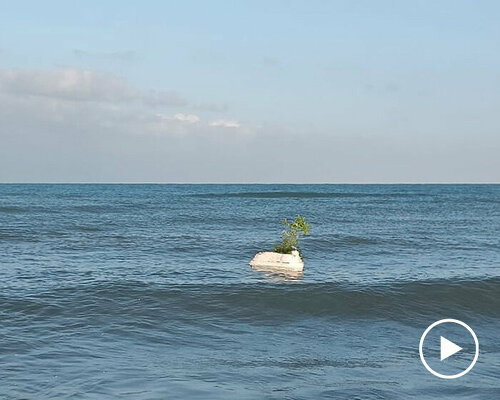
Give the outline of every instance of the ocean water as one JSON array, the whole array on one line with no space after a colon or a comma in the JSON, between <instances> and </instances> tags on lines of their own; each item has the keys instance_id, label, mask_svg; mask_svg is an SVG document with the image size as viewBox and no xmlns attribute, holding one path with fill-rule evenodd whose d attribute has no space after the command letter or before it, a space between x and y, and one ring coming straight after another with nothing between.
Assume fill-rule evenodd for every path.
<instances>
[{"instance_id":1,"label":"ocean water","mask_svg":"<svg viewBox=\"0 0 500 400\"><path fill-rule=\"evenodd\" d=\"M500 398L500 185L54 185L0 184L0 399L409 399L491 399ZM443 318L457 318L471 325L480 340L480 357L470 373L456 380L442 380L428 373L419 360L418 339L430 323ZM306 266L302 277L253 271L248 264L255 252L271 248L280 237L282 217L293 218L299 213L312 223L312 234L301 241Z\"/></svg>"}]
</instances>

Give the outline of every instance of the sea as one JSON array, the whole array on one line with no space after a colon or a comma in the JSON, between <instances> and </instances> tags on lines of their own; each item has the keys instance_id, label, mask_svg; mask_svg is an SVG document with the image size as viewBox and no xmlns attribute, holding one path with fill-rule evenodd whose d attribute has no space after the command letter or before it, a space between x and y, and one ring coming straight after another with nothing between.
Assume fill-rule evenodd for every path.
<instances>
[{"instance_id":1,"label":"sea","mask_svg":"<svg viewBox=\"0 0 500 400\"><path fill-rule=\"evenodd\" d=\"M0 399L436 399L500 399L500 185L273 185L75 184L1 184L0 189ZM474 330L479 341L479 358L468 374L456 379L441 379L428 372L419 358L419 341L427 326L446 317L463 321ZM311 234L301 239L300 248L305 265L302 275L253 270L248 264L256 252L271 249L280 239L283 218L291 219L300 214L311 224Z\"/></svg>"}]
</instances>

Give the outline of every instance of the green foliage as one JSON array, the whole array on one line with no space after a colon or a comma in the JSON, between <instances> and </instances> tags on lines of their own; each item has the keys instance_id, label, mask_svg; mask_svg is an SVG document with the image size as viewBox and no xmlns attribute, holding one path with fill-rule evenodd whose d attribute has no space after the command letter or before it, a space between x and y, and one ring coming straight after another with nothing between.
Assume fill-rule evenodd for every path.
<instances>
[{"instance_id":1,"label":"green foliage","mask_svg":"<svg viewBox=\"0 0 500 400\"><path fill-rule=\"evenodd\" d=\"M293 250L298 249L298 245L301 234L308 235L310 232L310 226L302 216L298 215L297 216L294 221L290 223L285 218L282 222L286 229L282 233L282 241L274 247L273 251L284 254L290 254Z\"/></svg>"}]
</instances>

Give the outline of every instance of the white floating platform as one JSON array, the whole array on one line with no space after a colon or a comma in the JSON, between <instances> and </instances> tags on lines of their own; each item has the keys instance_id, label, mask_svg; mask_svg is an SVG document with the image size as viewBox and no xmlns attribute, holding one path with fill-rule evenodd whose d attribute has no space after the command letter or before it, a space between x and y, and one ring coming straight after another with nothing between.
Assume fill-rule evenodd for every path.
<instances>
[{"instance_id":1,"label":"white floating platform","mask_svg":"<svg viewBox=\"0 0 500 400\"><path fill-rule=\"evenodd\" d=\"M291 254L283 254L269 251L257 253L250 262L250 266L258 270L263 271L292 272L302 272L304 267L304 263L297 250L293 250Z\"/></svg>"}]
</instances>

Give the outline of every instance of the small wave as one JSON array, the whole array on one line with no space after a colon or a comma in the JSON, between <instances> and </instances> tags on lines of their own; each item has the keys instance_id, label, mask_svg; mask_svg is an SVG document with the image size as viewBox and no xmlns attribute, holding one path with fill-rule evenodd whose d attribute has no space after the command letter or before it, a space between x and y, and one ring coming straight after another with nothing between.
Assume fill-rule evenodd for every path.
<instances>
[{"instance_id":1,"label":"small wave","mask_svg":"<svg viewBox=\"0 0 500 400\"><path fill-rule=\"evenodd\" d=\"M34 213L53 214L60 213L60 211L54 208L30 205L31 206L0 206L0 214L17 214Z\"/></svg>"},{"instance_id":2,"label":"small wave","mask_svg":"<svg viewBox=\"0 0 500 400\"><path fill-rule=\"evenodd\" d=\"M0 213L10 214L11 213L22 213L29 212L32 210L30 209L25 207L15 206L0 206Z\"/></svg>"},{"instance_id":3,"label":"small wave","mask_svg":"<svg viewBox=\"0 0 500 400\"><path fill-rule=\"evenodd\" d=\"M22 231L10 230L0 230L0 241L13 242L39 242L40 238L36 235L28 232Z\"/></svg>"},{"instance_id":4,"label":"small wave","mask_svg":"<svg viewBox=\"0 0 500 400\"><path fill-rule=\"evenodd\" d=\"M108 205L77 205L72 208L76 211L82 212L97 213L107 213L114 212L116 211L116 207Z\"/></svg>"},{"instance_id":5,"label":"small wave","mask_svg":"<svg viewBox=\"0 0 500 400\"><path fill-rule=\"evenodd\" d=\"M348 246L346 247L354 246L373 245L377 245L383 243L383 240L377 238L351 235L342 236L337 236L333 237L307 238L307 244L309 248L316 250L323 250L341 246Z\"/></svg>"},{"instance_id":6,"label":"small wave","mask_svg":"<svg viewBox=\"0 0 500 400\"><path fill-rule=\"evenodd\" d=\"M77 231L92 233L97 232L104 231L105 229L105 228L100 226L82 225L78 225L73 228L73 229Z\"/></svg>"},{"instance_id":7,"label":"small wave","mask_svg":"<svg viewBox=\"0 0 500 400\"><path fill-rule=\"evenodd\" d=\"M192 194L191 197L214 198L362 198L367 197L371 198L376 197L398 197L415 196L414 194L404 193L359 193L337 192L321 193L323 192L306 192L298 191L294 192L288 191L281 191L279 192L244 192L222 193L210 193Z\"/></svg>"},{"instance_id":8,"label":"small wave","mask_svg":"<svg viewBox=\"0 0 500 400\"><path fill-rule=\"evenodd\" d=\"M240 284L175 285L169 286L150 285L138 282L90 284L58 289L25 298L10 298L4 294L0 298L0 312L44 315L91 316L102 315L174 319L179 317L191 319L208 318L236 319L248 322L274 321L308 317L372 317L399 320L413 316L441 314L495 316L500 315L500 277L474 281L422 281L363 287L336 283Z\"/></svg>"}]
</instances>

